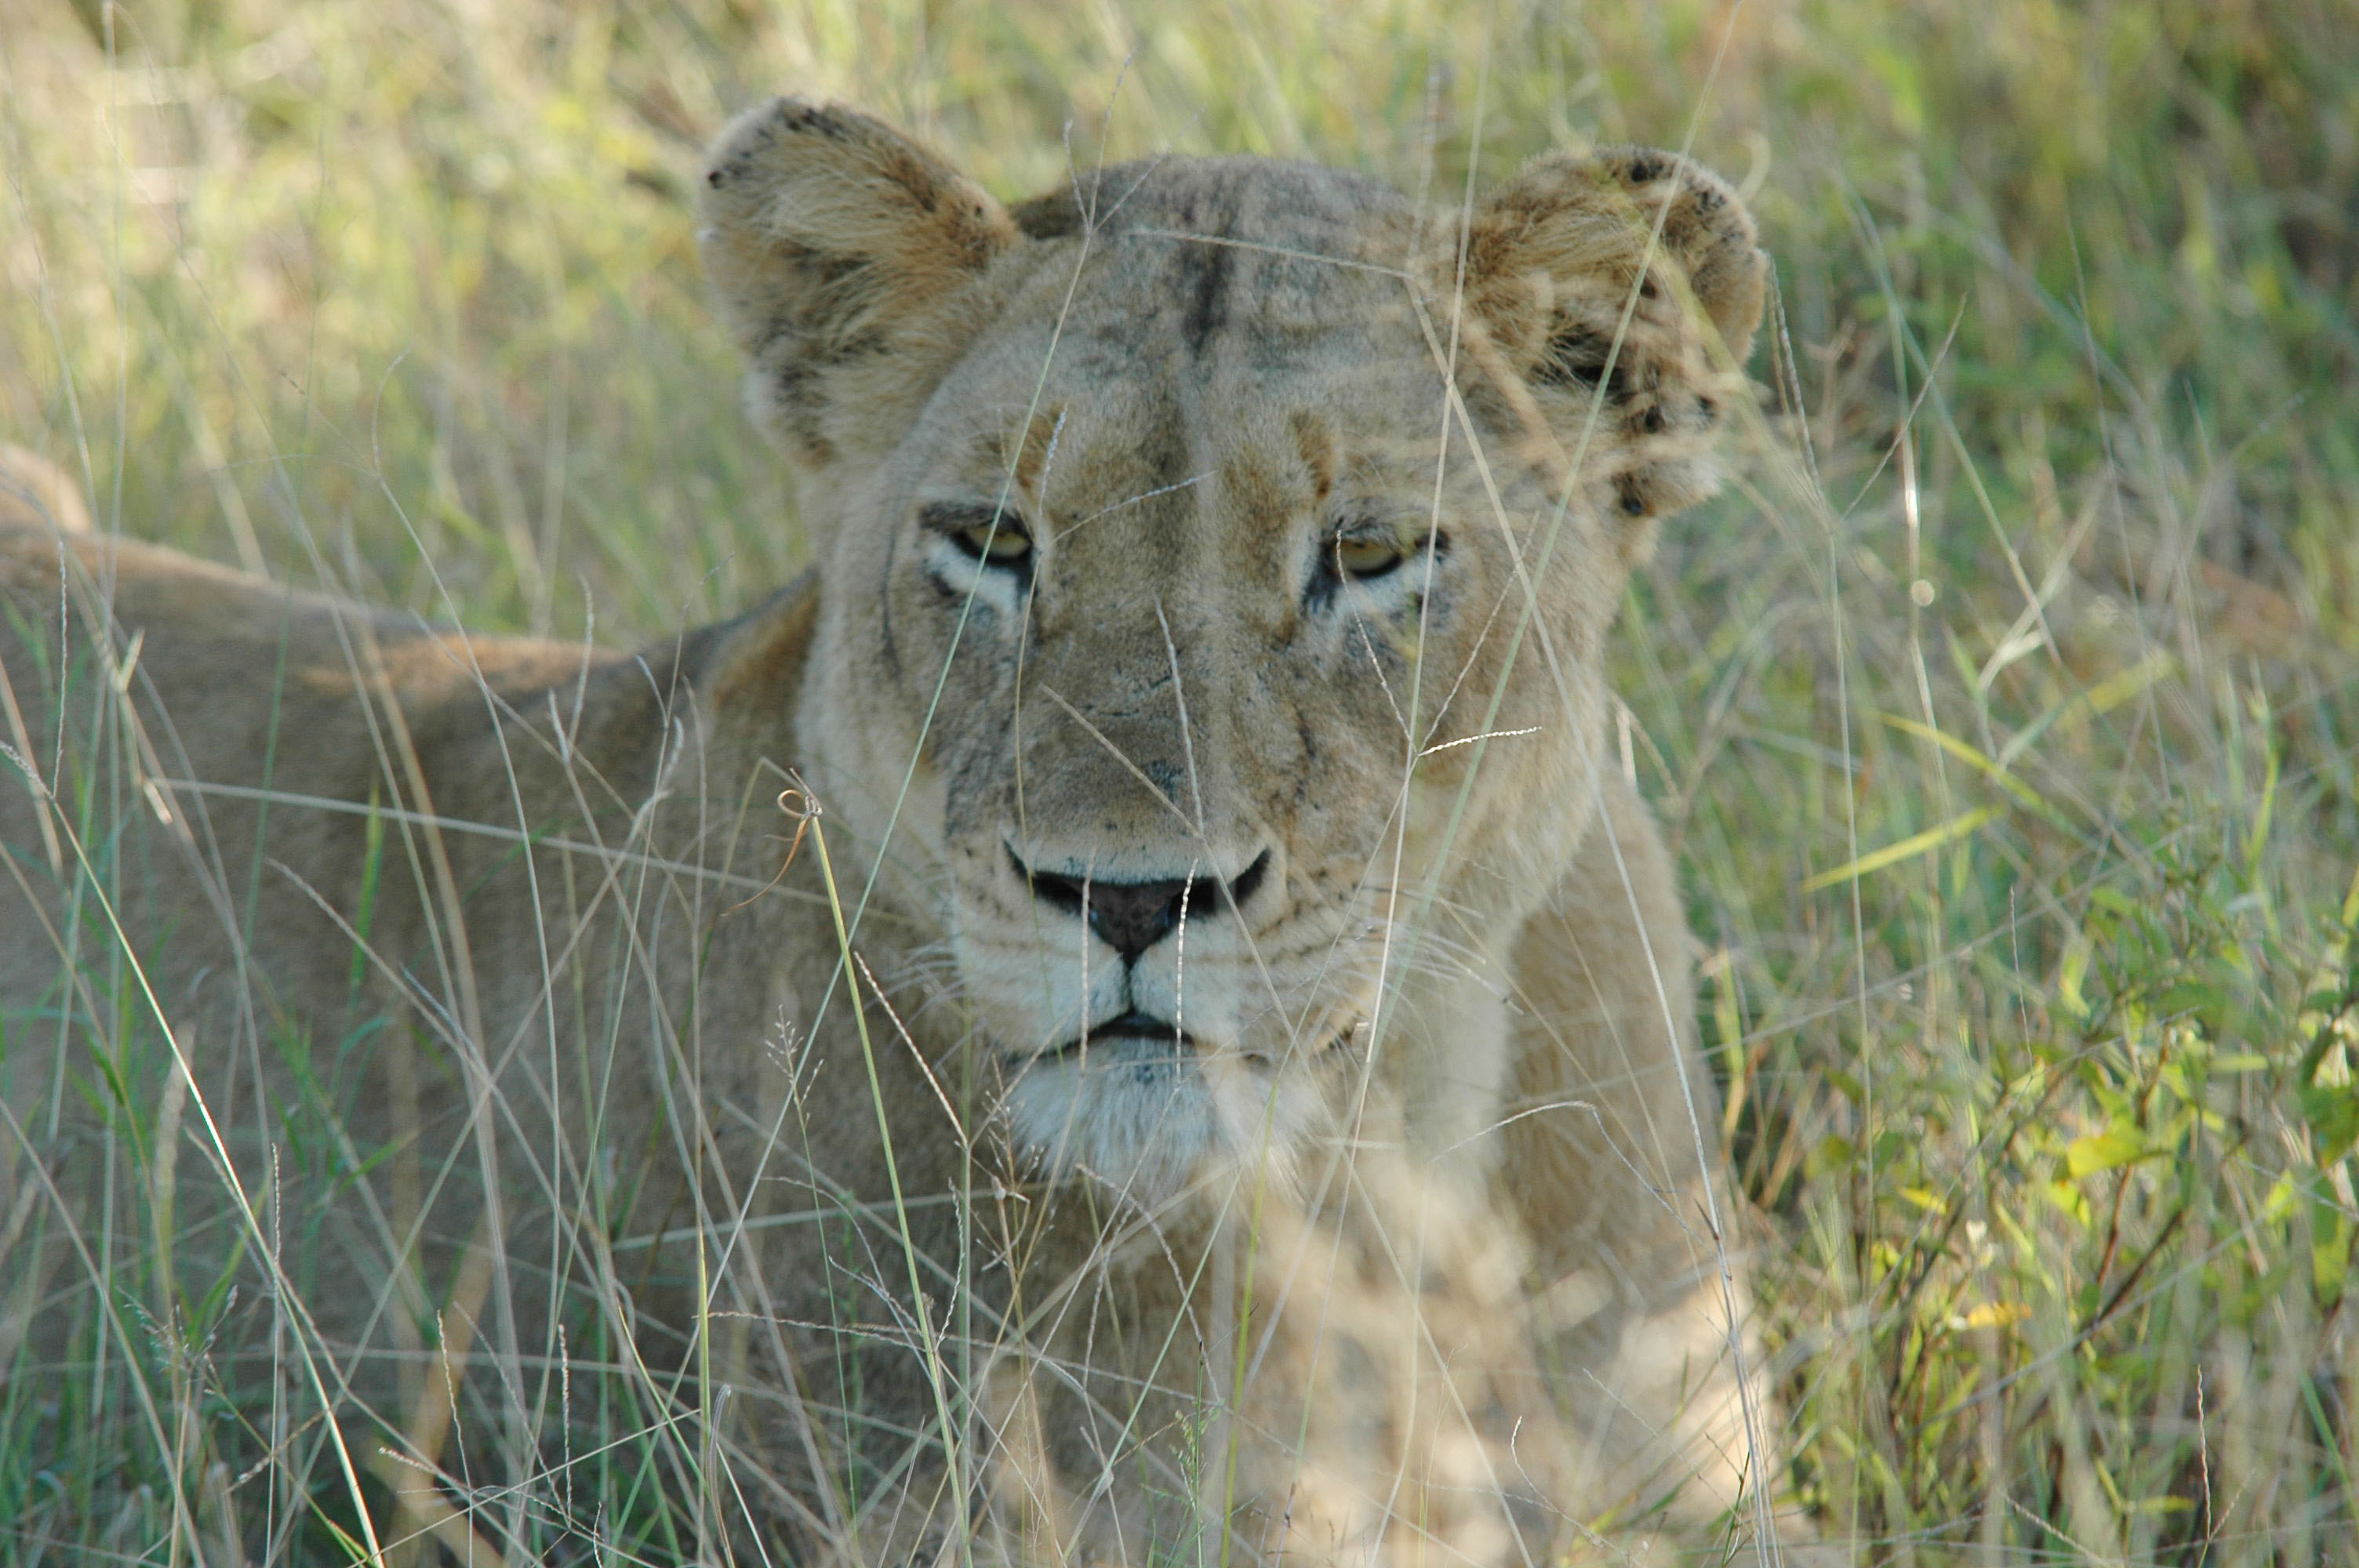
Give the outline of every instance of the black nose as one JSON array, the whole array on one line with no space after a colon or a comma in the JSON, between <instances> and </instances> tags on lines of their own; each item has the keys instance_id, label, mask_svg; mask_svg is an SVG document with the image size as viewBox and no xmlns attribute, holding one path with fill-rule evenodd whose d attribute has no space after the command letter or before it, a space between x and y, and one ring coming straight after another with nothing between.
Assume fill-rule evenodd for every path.
<instances>
[{"instance_id":1,"label":"black nose","mask_svg":"<svg viewBox=\"0 0 2359 1568\"><path fill-rule=\"evenodd\" d=\"M1224 887L1220 878L1207 877L1125 881L1073 877L1029 869L1009 850L1009 861L1039 900L1066 913L1084 916L1093 930L1128 962L1137 958L1178 926L1181 919L1209 919L1246 901L1260 884L1270 859L1266 849Z\"/></svg>"}]
</instances>

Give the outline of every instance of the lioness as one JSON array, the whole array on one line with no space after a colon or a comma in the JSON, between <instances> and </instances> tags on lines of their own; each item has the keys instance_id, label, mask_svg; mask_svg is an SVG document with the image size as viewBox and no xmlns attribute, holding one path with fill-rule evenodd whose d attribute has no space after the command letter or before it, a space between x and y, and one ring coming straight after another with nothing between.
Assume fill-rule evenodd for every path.
<instances>
[{"instance_id":1,"label":"lioness","mask_svg":"<svg viewBox=\"0 0 2359 1568\"><path fill-rule=\"evenodd\" d=\"M554 1465L593 1369L676 1447L708 1553L786 1530L790 1557L992 1550L1040 1558L1407 1553L1426 1535L1467 1556L1520 1561L1604 1529L1759 1535L1775 1425L1746 1387L1746 1302L1691 1033L1688 941L1663 845L1608 745L1604 638L1655 523L1712 488L1712 444L1762 308L1766 263L1730 189L1684 157L1636 148L1540 159L1463 214L1431 211L1359 175L1256 158L1164 158L1105 168L1009 208L900 133L852 110L781 100L721 135L701 189L702 253L761 427L798 469L813 571L742 615L634 654L460 634L57 523L58 486L17 486L0 568L8 606L0 892L8 1292L26 1368L108 1344L179 1343L232 1411L276 1410L277 1454L322 1410L318 1467L365 1545L429 1528L455 1549L527 1552L591 1524L558 1510ZM167 1283L128 1324L103 1210L127 1190L152 1207ZM243 1414L185 1441L231 1454Z\"/></svg>"}]
</instances>

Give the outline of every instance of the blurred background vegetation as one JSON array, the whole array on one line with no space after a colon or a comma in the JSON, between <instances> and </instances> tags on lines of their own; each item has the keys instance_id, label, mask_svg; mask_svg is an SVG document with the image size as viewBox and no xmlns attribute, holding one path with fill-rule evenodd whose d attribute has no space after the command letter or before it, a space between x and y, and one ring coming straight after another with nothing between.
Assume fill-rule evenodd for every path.
<instances>
[{"instance_id":1,"label":"blurred background vegetation","mask_svg":"<svg viewBox=\"0 0 2359 1568\"><path fill-rule=\"evenodd\" d=\"M1767 415L1731 494L1669 526L1618 640L1634 766L1676 840L1705 958L1700 983L1798 1458L1783 1486L1866 1562L2359 1563L2359 1338L2351 1301L2359 946L2359 4L2352 0L1670 0L1634 6L1564 0L0 0L0 433L82 472L103 524L284 576L310 577L308 531L343 587L473 625L634 640L739 606L803 561L790 483L737 415L734 356L702 306L688 195L701 142L733 113L777 90L845 97L924 131L1005 197L1102 155L1252 151L1344 164L1451 200L1541 149L1624 139L1687 146L1743 185L1776 259L1781 297L1753 371ZM36 1562L72 1542L179 1562L169 1509L89 1512L98 1478L161 1475L122 1393L13 1379L0 1359L0 1556ZM618 1460L613 1509L571 1519L645 1519ZM106 1375L175 1385L135 1358Z\"/></svg>"}]
</instances>

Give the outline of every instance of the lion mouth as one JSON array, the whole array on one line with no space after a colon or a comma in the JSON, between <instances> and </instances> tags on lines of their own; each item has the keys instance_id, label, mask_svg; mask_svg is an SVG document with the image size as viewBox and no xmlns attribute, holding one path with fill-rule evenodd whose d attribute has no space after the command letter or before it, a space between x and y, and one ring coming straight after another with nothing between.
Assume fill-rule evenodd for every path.
<instances>
[{"instance_id":1,"label":"lion mouth","mask_svg":"<svg viewBox=\"0 0 2359 1568\"><path fill-rule=\"evenodd\" d=\"M1201 1047L1198 1038L1175 1023L1135 1008L1087 1029L1080 1035L1038 1054L1035 1062L1079 1059L1092 1045L1103 1045L1121 1041L1143 1041L1169 1046L1172 1056L1196 1053ZM1318 1048L1306 1054L1310 1058L1321 1058L1350 1047L1364 1026L1364 1019L1350 1017L1331 1023L1321 1034ZM1265 1070L1274 1065L1266 1053L1248 1053L1248 1059Z\"/></svg>"},{"instance_id":2,"label":"lion mouth","mask_svg":"<svg viewBox=\"0 0 2359 1568\"><path fill-rule=\"evenodd\" d=\"M1158 1018L1134 1007L1120 1015L1085 1029L1081 1035L1039 1054L1038 1060L1045 1061L1078 1057L1091 1045L1123 1040L1143 1040L1169 1045L1175 1054L1196 1050L1197 1039L1172 1021Z\"/></svg>"}]
</instances>

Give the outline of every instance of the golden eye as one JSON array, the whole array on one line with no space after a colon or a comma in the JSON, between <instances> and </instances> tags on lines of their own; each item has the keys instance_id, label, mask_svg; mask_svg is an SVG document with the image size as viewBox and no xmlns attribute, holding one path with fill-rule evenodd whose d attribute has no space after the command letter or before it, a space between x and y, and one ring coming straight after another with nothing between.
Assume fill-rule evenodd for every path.
<instances>
[{"instance_id":1,"label":"golden eye","mask_svg":"<svg viewBox=\"0 0 2359 1568\"><path fill-rule=\"evenodd\" d=\"M1335 566L1340 573L1363 581L1385 576L1400 567L1407 558L1408 548L1402 541L1394 537L1343 536L1334 540L1332 546Z\"/></svg>"},{"instance_id":2,"label":"golden eye","mask_svg":"<svg viewBox=\"0 0 2359 1568\"><path fill-rule=\"evenodd\" d=\"M1033 540L1015 514L1004 511L991 516L980 516L971 523L949 531L949 536L964 553L988 566L1009 568L1024 566L1034 551Z\"/></svg>"}]
</instances>

